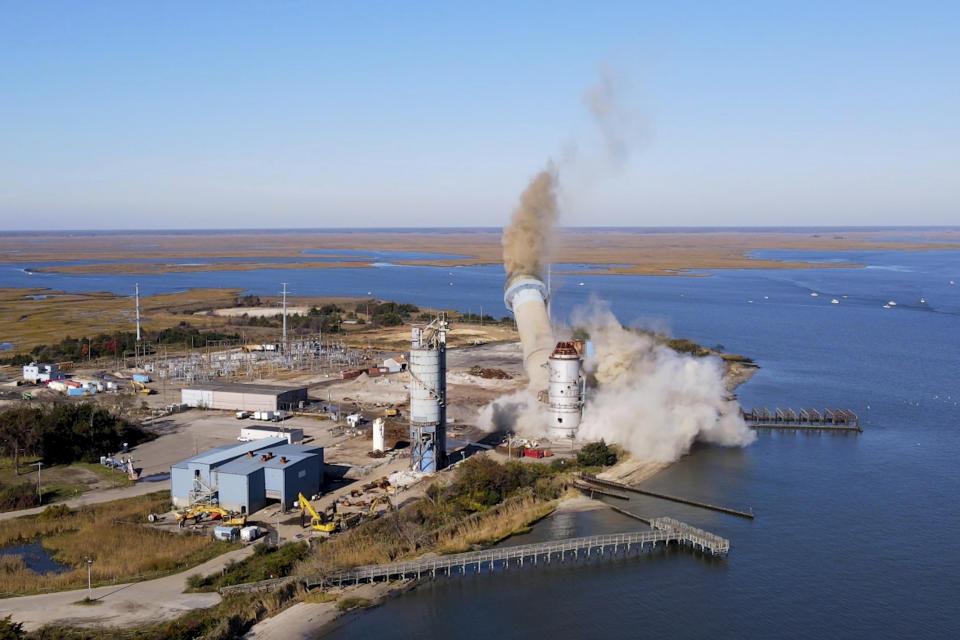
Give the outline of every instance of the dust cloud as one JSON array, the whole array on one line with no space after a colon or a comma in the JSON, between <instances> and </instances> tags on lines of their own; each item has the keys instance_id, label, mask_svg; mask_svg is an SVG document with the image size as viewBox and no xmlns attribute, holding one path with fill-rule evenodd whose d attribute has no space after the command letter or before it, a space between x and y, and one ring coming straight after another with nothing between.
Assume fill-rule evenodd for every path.
<instances>
[{"instance_id":1,"label":"dust cloud","mask_svg":"<svg viewBox=\"0 0 960 640\"><path fill-rule=\"evenodd\" d=\"M589 441L602 439L621 446L641 461L671 462L688 452L693 443L698 441L729 446L746 446L757 438L741 419L737 403L728 399L724 379L725 368L721 360L715 357L700 358L678 353L649 336L625 329L609 310L598 304L589 311L575 314L575 324L586 327L594 346L593 352L585 362L585 372L594 378L595 386L589 390L577 439Z\"/></svg>"}]
</instances>

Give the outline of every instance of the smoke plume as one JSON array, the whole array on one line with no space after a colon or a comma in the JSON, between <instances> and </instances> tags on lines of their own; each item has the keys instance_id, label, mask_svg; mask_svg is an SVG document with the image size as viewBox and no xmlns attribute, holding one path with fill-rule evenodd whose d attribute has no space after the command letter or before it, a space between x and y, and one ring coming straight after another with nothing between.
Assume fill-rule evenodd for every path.
<instances>
[{"instance_id":1,"label":"smoke plume","mask_svg":"<svg viewBox=\"0 0 960 640\"><path fill-rule=\"evenodd\" d=\"M635 126L634 117L624 107L624 102L619 98L620 84L605 66L599 69L600 76L596 84L585 87L582 96L582 100L602 134L606 149L606 155L615 166L622 166L628 157L632 139L635 135Z\"/></svg>"},{"instance_id":2,"label":"smoke plume","mask_svg":"<svg viewBox=\"0 0 960 640\"><path fill-rule=\"evenodd\" d=\"M549 259L555 225L558 218L558 211L556 191L557 185L557 174L551 163L535 176L520 197L520 202L513 214L509 226L504 229L502 239L504 264L508 280L515 275L524 274L531 275L542 279L545 265Z\"/></svg>"},{"instance_id":3,"label":"smoke plume","mask_svg":"<svg viewBox=\"0 0 960 640\"><path fill-rule=\"evenodd\" d=\"M582 315L576 323L587 327L594 346L593 354L585 361L586 372L594 377L597 386L589 391L578 438L586 440L605 440L622 446L638 460L664 462L674 461L687 452L696 440L730 446L745 446L755 440L755 435L743 422L736 403L727 399L723 362L717 357L699 358L678 353L649 336L624 329L611 311L601 308Z\"/></svg>"}]
</instances>

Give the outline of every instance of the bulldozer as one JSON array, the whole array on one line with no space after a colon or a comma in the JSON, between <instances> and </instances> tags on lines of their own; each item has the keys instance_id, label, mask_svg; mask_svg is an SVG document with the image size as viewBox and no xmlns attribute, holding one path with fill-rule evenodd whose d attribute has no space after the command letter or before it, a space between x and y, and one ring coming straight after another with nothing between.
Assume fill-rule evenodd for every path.
<instances>
[{"instance_id":1,"label":"bulldozer","mask_svg":"<svg viewBox=\"0 0 960 640\"><path fill-rule=\"evenodd\" d=\"M241 526L245 526L247 521L246 514L238 514L227 510L217 506L205 505L197 505L176 514L176 518L181 528L185 526L187 520L193 518L197 524L206 514L212 518L219 518L224 525Z\"/></svg>"}]
</instances>

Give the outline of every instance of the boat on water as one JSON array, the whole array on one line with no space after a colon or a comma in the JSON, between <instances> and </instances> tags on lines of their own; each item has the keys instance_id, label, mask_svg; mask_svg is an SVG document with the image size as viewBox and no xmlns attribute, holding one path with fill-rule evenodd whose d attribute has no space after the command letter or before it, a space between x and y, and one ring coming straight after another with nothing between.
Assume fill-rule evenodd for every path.
<instances>
[{"instance_id":1,"label":"boat on water","mask_svg":"<svg viewBox=\"0 0 960 640\"><path fill-rule=\"evenodd\" d=\"M920 299L920 303L923 304L925 304L926 303L925 298L921 297Z\"/></svg>"},{"instance_id":2,"label":"boat on water","mask_svg":"<svg viewBox=\"0 0 960 640\"><path fill-rule=\"evenodd\" d=\"M816 292L811 292L810 296L811 295L813 297L818 297L819 294Z\"/></svg>"},{"instance_id":3,"label":"boat on water","mask_svg":"<svg viewBox=\"0 0 960 640\"><path fill-rule=\"evenodd\" d=\"M839 300L835 298L831 300L831 304L839 304Z\"/></svg>"},{"instance_id":4,"label":"boat on water","mask_svg":"<svg viewBox=\"0 0 960 640\"><path fill-rule=\"evenodd\" d=\"M898 304L894 301L889 301L887 304L892 307L897 305Z\"/></svg>"},{"instance_id":5,"label":"boat on water","mask_svg":"<svg viewBox=\"0 0 960 640\"><path fill-rule=\"evenodd\" d=\"M882 306L884 309L888 309L893 308L890 305L886 304Z\"/></svg>"}]
</instances>

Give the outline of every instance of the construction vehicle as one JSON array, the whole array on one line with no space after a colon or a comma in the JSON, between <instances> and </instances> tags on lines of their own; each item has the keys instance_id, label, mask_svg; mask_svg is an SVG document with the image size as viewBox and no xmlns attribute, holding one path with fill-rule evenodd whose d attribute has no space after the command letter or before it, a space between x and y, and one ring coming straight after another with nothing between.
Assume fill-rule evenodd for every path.
<instances>
[{"instance_id":1,"label":"construction vehicle","mask_svg":"<svg viewBox=\"0 0 960 640\"><path fill-rule=\"evenodd\" d=\"M131 385L134 392L135 393L147 395L153 394L154 390L147 387L145 383L133 380L131 380Z\"/></svg>"},{"instance_id":2,"label":"construction vehicle","mask_svg":"<svg viewBox=\"0 0 960 640\"><path fill-rule=\"evenodd\" d=\"M25 400L29 400L33 399L33 395L31 393L27 392L23 392L22 395L22 399Z\"/></svg>"},{"instance_id":3,"label":"construction vehicle","mask_svg":"<svg viewBox=\"0 0 960 640\"><path fill-rule=\"evenodd\" d=\"M328 521L316 511L310 502L304 497L302 493L298 493L298 501L301 511L301 526L305 526L304 523L306 513L309 513L311 517L310 527L314 530L329 534L335 532L338 528L338 520L335 516Z\"/></svg>"},{"instance_id":4,"label":"construction vehicle","mask_svg":"<svg viewBox=\"0 0 960 640\"><path fill-rule=\"evenodd\" d=\"M377 515L376 509L381 503L385 503L387 506L387 511L394 511L394 505L387 495L383 495L375 498L371 503L369 507L368 515L373 516Z\"/></svg>"},{"instance_id":5,"label":"construction vehicle","mask_svg":"<svg viewBox=\"0 0 960 640\"><path fill-rule=\"evenodd\" d=\"M385 417L398 417L399 415L399 410L394 407L390 407L385 409Z\"/></svg>"},{"instance_id":6,"label":"construction vehicle","mask_svg":"<svg viewBox=\"0 0 960 640\"><path fill-rule=\"evenodd\" d=\"M197 524L205 515L209 515L213 519L220 519L224 525L237 526L241 527L246 525L246 514L237 514L217 506L205 505L194 505L193 507L177 513L176 518L181 528L185 526L186 521L192 517Z\"/></svg>"}]
</instances>

